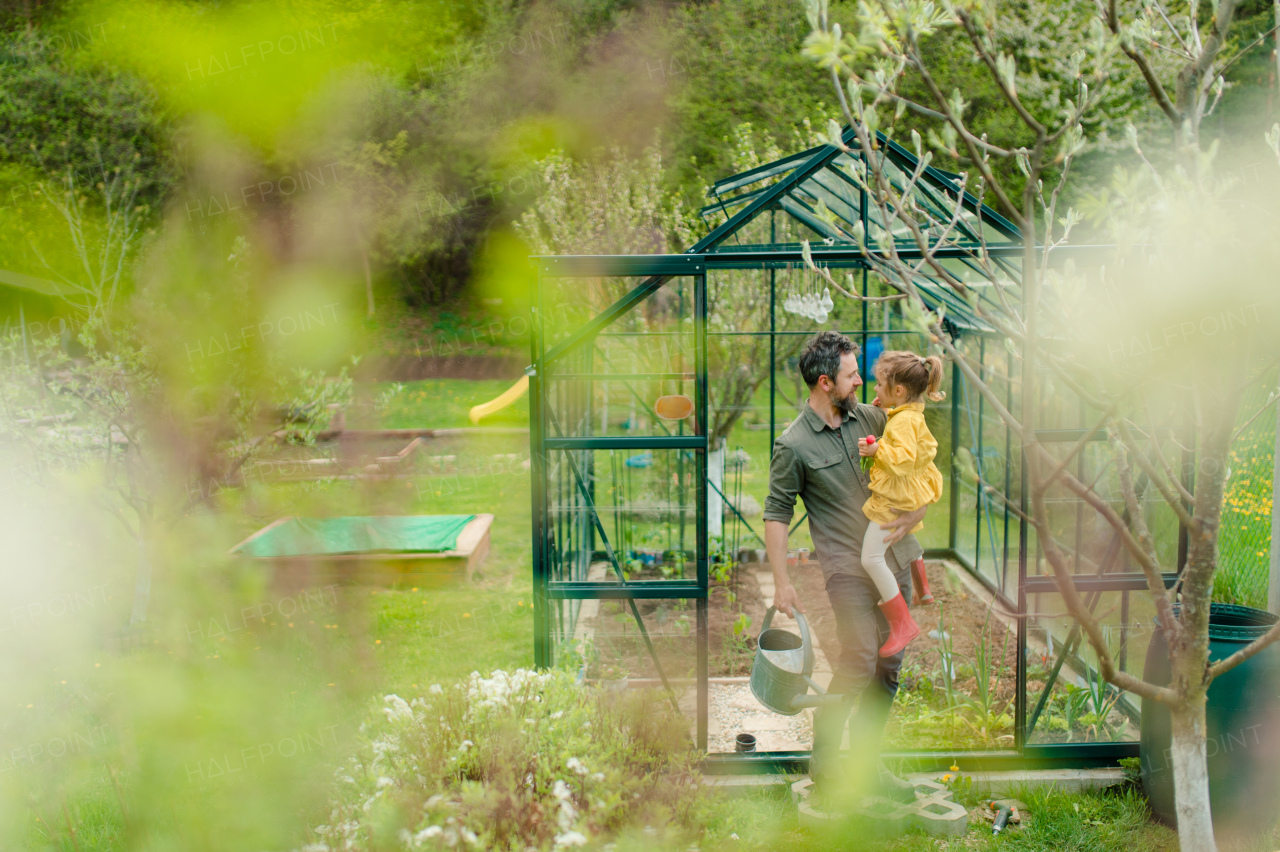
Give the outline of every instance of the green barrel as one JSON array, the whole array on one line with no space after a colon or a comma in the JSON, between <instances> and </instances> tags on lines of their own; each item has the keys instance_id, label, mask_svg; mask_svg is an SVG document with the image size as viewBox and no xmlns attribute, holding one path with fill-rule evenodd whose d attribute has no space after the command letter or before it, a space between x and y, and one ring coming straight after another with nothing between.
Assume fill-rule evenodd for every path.
<instances>
[{"instance_id":1,"label":"green barrel","mask_svg":"<svg viewBox=\"0 0 1280 852\"><path fill-rule=\"evenodd\" d=\"M1206 750L1214 831L1220 834L1251 834L1265 829L1276 822L1276 807L1280 799L1280 643L1275 644L1213 681L1208 692L1206 712ZM1170 826L1176 823L1174 780L1170 757L1171 719L1167 706L1146 698L1142 700L1140 755L1142 781L1153 813ZM1237 605L1213 604L1209 615L1210 662L1226 658L1266 632L1278 617L1265 611ZM1168 648L1158 622L1145 660L1144 679L1158 685L1167 685L1171 679Z\"/></svg>"}]
</instances>

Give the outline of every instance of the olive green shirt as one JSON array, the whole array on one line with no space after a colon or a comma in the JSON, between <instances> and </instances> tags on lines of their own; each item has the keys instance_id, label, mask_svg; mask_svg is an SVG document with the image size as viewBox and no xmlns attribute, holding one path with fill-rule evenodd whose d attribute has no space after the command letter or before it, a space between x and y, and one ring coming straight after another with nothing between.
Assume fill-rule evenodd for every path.
<instances>
[{"instance_id":1,"label":"olive green shirt","mask_svg":"<svg viewBox=\"0 0 1280 852\"><path fill-rule=\"evenodd\" d=\"M861 469L857 442L866 435L881 436L888 417L879 407L858 403L852 413L846 415L839 429L833 429L805 402L799 415L775 441L770 467L769 494L765 502L763 519L791 524L797 496L804 500L816 553L826 579L837 573L863 573L860 550L869 523L861 508L870 495L868 474ZM890 548L886 558L896 575L924 552L915 537L910 534Z\"/></svg>"}]
</instances>

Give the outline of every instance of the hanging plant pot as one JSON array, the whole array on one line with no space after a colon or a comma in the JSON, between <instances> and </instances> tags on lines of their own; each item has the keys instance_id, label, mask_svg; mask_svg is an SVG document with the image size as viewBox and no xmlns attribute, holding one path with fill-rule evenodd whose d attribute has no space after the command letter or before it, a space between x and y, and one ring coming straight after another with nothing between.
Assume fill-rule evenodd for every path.
<instances>
[{"instance_id":1,"label":"hanging plant pot","mask_svg":"<svg viewBox=\"0 0 1280 852\"><path fill-rule=\"evenodd\" d=\"M1280 747L1280 643L1269 647L1212 682L1206 699L1206 751L1213 825L1218 836L1256 833L1274 823L1280 794L1280 773L1276 769ZM1167 706L1146 698L1142 700L1140 754L1142 782L1154 815L1171 826L1176 824L1171 746L1171 717ZM1211 606L1209 630L1209 661L1215 662L1231 655L1265 633L1278 620L1274 614L1248 607L1216 603ZM1167 685L1171 679L1167 644L1158 622L1145 659L1144 679L1156 685Z\"/></svg>"},{"instance_id":2,"label":"hanging plant pot","mask_svg":"<svg viewBox=\"0 0 1280 852\"><path fill-rule=\"evenodd\" d=\"M668 420L681 420L690 416L693 412L694 405L692 399L682 394L660 396L655 403L654 410L659 417Z\"/></svg>"}]
</instances>

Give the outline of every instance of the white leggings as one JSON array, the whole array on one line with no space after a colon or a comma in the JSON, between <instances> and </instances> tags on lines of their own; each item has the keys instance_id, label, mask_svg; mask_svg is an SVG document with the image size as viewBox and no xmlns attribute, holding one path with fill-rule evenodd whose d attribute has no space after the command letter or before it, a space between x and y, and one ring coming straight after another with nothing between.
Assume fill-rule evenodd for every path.
<instances>
[{"instance_id":1,"label":"white leggings","mask_svg":"<svg viewBox=\"0 0 1280 852\"><path fill-rule=\"evenodd\" d=\"M862 566L875 585L883 603L902 593L886 559L887 545L885 540L890 533L875 522L869 522L866 534L862 546L861 556Z\"/></svg>"}]
</instances>

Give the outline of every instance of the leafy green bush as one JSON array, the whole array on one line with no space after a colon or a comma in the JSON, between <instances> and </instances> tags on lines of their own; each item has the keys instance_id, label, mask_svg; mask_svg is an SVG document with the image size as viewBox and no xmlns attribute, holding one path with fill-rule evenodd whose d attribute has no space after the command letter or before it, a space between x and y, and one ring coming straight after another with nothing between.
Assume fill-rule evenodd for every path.
<instances>
[{"instance_id":1,"label":"leafy green bush","mask_svg":"<svg viewBox=\"0 0 1280 852\"><path fill-rule=\"evenodd\" d=\"M34 168L53 180L63 179L70 170L81 184L93 185L103 172L124 169L142 180L137 197L156 209L174 178L167 119L159 112L154 93L140 80L125 73L81 68L30 32L0 38L0 162L11 162ZM32 197L32 188L8 200L13 203Z\"/></svg>"},{"instance_id":2,"label":"leafy green bush","mask_svg":"<svg viewBox=\"0 0 1280 852\"><path fill-rule=\"evenodd\" d=\"M368 744L338 773L339 789L328 823L314 828L315 839L303 852L400 848L548 849L581 846L624 832L628 826L666 826L677 834L698 821L701 797L696 753L689 746L686 725L658 695L631 690L609 693L582 687L564 671L541 673L520 669L510 674L498 669L489 678L473 672L468 682L448 689L432 685L427 696L407 702L397 695L385 696L384 721L363 730Z\"/></svg>"}]
</instances>

